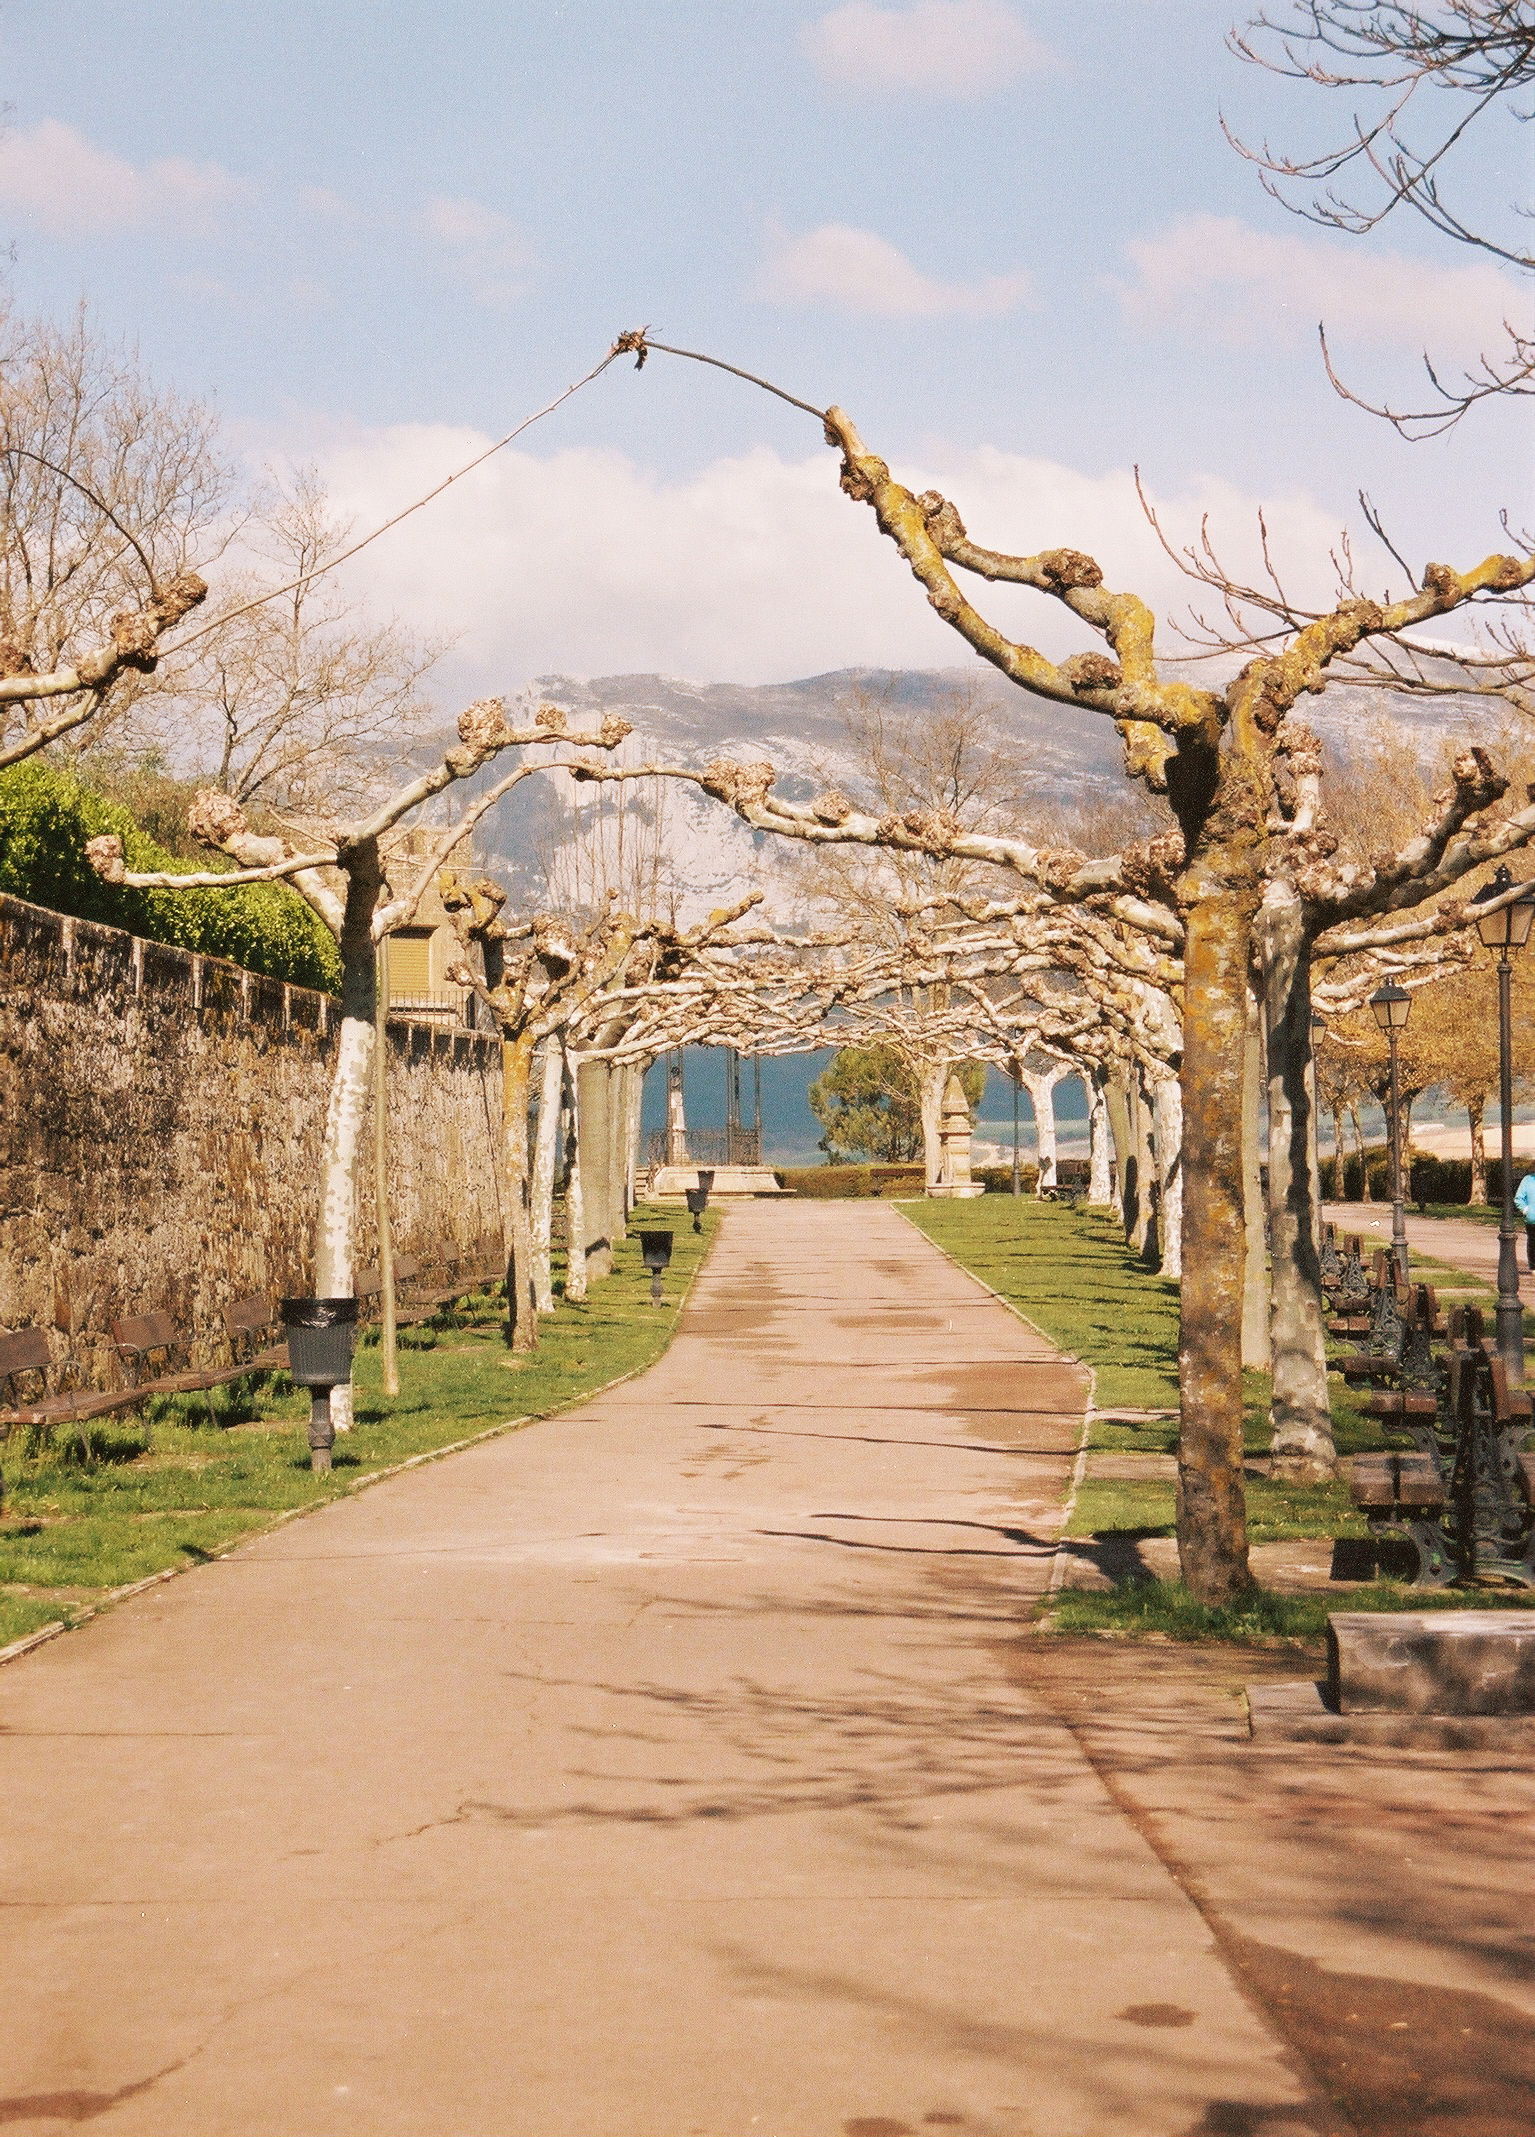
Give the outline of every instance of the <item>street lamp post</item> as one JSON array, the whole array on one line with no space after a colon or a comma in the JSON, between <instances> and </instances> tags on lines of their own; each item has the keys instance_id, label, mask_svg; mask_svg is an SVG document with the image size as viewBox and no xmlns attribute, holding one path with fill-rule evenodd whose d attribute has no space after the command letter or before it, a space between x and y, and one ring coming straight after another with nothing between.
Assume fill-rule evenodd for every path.
<instances>
[{"instance_id":1,"label":"street lamp post","mask_svg":"<svg viewBox=\"0 0 1535 2137\"><path fill-rule=\"evenodd\" d=\"M1468 901L1484 946L1498 951L1500 1111L1503 1188L1499 1238L1498 1302L1496 1312L1498 1349L1512 1381L1522 1381L1524 1360L1523 1310L1520 1298L1513 1168L1512 953L1526 944L1535 914L1535 882L1516 887L1506 865Z\"/></svg>"},{"instance_id":2,"label":"street lamp post","mask_svg":"<svg viewBox=\"0 0 1535 2137\"><path fill-rule=\"evenodd\" d=\"M1011 1191L1014 1198L1021 1195L1020 1137L1019 1116L1019 1072L1015 1063L1010 1071L1012 1086L1012 1166Z\"/></svg>"},{"instance_id":3,"label":"street lamp post","mask_svg":"<svg viewBox=\"0 0 1535 2137\"><path fill-rule=\"evenodd\" d=\"M1408 1279L1408 1249L1406 1235L1398 1055L1399 1034L1407 1023L1412 998L1406 990L1387 982L1370 997L1370 1006L1378 1025L1387 1037L1390 1081L1390 1179L1393 1210L1392 1229L1392 1249L1399 1282L1405 1285Z\"/></svg>"}]
</instances>

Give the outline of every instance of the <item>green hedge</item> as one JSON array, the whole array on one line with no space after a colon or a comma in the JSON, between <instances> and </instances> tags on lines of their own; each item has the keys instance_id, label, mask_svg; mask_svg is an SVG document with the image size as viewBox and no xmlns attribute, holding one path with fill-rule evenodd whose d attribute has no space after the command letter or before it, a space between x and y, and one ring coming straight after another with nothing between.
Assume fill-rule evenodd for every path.
<instances>
[{"instance_id":1,"label":"green hedge","mask_svg":"<svg viewBox=\"0 0 1535 2137\"><path fill-rule=\"evenodd\" d=\"M921 1165L830 1165L776 1170L779 1184L806 1198L838 1199L921 1195L925 1176Z\"/></svg>"},{"instance_id":2,"label":"green hedge","mask_svg":"<svg viewBox=\"0 0 1535 2137\"><path fill-rule=\"evenodd\" d=\"M983 1184L988 1193L1012 1193L1012 1167L1010 1162L1001 1166L984 1166L973 1169L973 1178ZM1031 1161L1020 1164L1020 1186L1023 1193L1034 1195L1038 1184L1038 1166Z\"/></svg>"},{"instance_id":3,"label":"green hedge","mask_svg":"<svg viewBox=\"0 0 1535 2137\"><path fill-rule=\"evenodd\" d=\"M88 838L110 833L121 837L129 868L136 871L195 872L221 863L174 859L142 831L128 810L95 791L67 769L35 757L0 773L0 890L63 913L125 929L136 935L224 959L277 979L334 993L340 986L339 952L329 932L297 894L281 885L251 885L228 891L136 890L104 883L88 865L83 851Z\"/></svg>"},{"instance_id":4,"label":"green hedge","mask_svg":"<svg viewBox=\"0 0 1535 2137\"><path fill-rule=\"evenodd\" d=\"M1470 1159L1446 1158L1427 1152L1410 1152L1407 1165L1406 1197L1414 1203L1446 1205L1469 1204L1471 1179ZM1384 1152L1366 1151L1372 1198L1385 1203L1390 1199L1390 1160ZM1344 1157L1342 1200L1360 1200L1361 1162L1357 1153ZM1495 1131L1487 1136L1488 1192L1495 1202L1501 1192L1497 1136ZM1320 1160L1324 1195L1334 1197L1334 1165L1330 1154ZM1533 1169L1526 1160L1515 1158L1516 1179Z\"/></svg>"}]
</instances>

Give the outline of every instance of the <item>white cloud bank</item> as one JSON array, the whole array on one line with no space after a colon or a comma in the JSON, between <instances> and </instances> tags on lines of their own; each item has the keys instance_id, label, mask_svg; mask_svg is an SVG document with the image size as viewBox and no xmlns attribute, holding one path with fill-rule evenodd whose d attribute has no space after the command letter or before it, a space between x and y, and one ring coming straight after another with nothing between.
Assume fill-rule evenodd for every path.
<instances>
[{"instance_id":1,"label":"white cloud bank","mask_svg":"<svg viewBox=\"0 0 1535 2137\"><path fill-rule=\"evenodd\" d=\"M805 27L803 38L807 52L825 77L835 83L965 98L988 95L1049 63L1049 50L1029 33L1016 9L1001 0L916 0L908 6L884 7L867 0L850 0Z\"/></svg>"},{"instance_id":2,"label":"white cloud bank","mask_svg":"<svg viewBox=\"0 0 1535 2137\"><path fill-rule=\"evenodd\" d=\"M998 317L1030 301L1032 278L1023 270L966 283L946 282L924 275L895 245L871 232L840 224L829 224L797 238L778 238L752 292L769 302L880 317L930 318L946 316Z\"/></svg>"},{"instance_id":3,"label":"white cloud bank","mask_svg":"<svg viewBox=\"0 0 1535 2137\"><path fill-rule=\"evenodd\" d=\"M415 629L458 637L443 678L448 693L502 691L543 672L668 674L737 682L785 680L853 665L950 666L971 658L962 642L935 618L870 513L842 498L831 453L793 461L764 449L712 463L686 479L668 483L616 451L572 450L541 457L508 451L379 542L351 567L358 589ZM1098 556L1112 585L1136 588L1168 614L1186 607L1186 587L1154 542L1126 470L1092 476L1046 461L985 448L938 466L900 470L915 489L931 484L951 494L978 540L1021 551L1068 544ZM338 507L362 530L381 521L490 441L468 430L421 424L370 435L318 455ZM1169 533L1195 533L1206 511L1239 566L1254 567L1253 501L1216 482L1161 500ZM1055 604L1017 588L980 591L985 611L1004 627L1058 652L1095 641ZM1281 558L1324 561L1337 528L1306 498L1269 500L1269 523Z\"/></svg>"},{"instance_id":4,"label":"white cloud bank","mask_svg":"<svg viewBox=\"0 0 1535 2137\"><path fill-rule=\"evenodd\" d=\"M1474 356L1480 348L1501 345L1503 320L1529 314L1529 296L1488 261L1441 266L1342 239L1257 231L1235 218L1201 215L1183 219L1154 237L1127 245L1135 277L1114 285L1129 316L1231 342L1250 343L1280 335L1310 338L1319 322L1351 338L1418 349L1450 346Z\"/></svg>"},{"instance_id":5,"label":"white cloud bank","mask_svg":"<svg viewBox=\"0 0 1535 2137\"><path fill-rule=\"evenodd\" d=\"M224 211L244 197L248 188L221 166L172 156L138 165L92 143L75 128L52 118L0 135L0 210L54 237L81 238L158 227L180 232L210 230Z\"/></svg>"}]
</instances>

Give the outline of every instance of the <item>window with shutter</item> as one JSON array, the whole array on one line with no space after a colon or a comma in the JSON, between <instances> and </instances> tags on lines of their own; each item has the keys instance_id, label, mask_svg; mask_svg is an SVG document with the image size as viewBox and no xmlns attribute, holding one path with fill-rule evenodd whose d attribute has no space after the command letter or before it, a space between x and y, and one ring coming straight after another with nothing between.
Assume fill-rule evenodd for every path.
<instances>
[{"instance_id":1,"label":"window with shutter","mask_svg":"<svg viewBox=\"0 0 1535 2137\"><path fill-rule=\"evenodd\" d=\"M389 1000L424 997L431 992L431 960L430 947L433 930L421 928L405 928L389 934L387 958Z\"/></svg>"}]
</instances>

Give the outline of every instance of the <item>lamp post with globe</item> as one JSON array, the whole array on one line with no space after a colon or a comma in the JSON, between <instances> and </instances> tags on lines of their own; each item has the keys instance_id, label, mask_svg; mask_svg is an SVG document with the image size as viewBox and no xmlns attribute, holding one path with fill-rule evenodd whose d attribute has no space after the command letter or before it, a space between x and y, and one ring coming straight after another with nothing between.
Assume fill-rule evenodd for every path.
<instances>
[{"instance_id":1,"label":"lamp post with globe","mask_svg":"<svg viewBox=\"0 0 1535 2137\"><path fill-rule=\"evenodd\" d=\"M1398 1054L1399 1035L1406 1025L1411 1007L1411 995L1404 989L1388 981L1369 998L1369 1005L1388 1042L1390 1087L1390 1182L1393 1211L1392 1224L1392 1248L1398 1282L1405 1284L1408 1278L1408 1249L1406 1236Z\"/></svg>"},{"instance_id":2,"label":"lamp post with globe","mask_svg":"<svg viewBox=\"0 0 1535 2137\"><path fill-rule=\"evenodd\" d=\"M1535 881L1516 887L1506 865L1467 902L1483 945L1498 952L1500 1109L1502 1176L1502 1206L1499 1233L1498 1301L1496 1311L1498 1349L1512 1381L1523 1380L1523 1308L1520 1300L1517 1243L1519 1227L1514 1204L1512 1058L1512 953L1526 945L1535 915Z\"/></svg>"}]
</instances>

